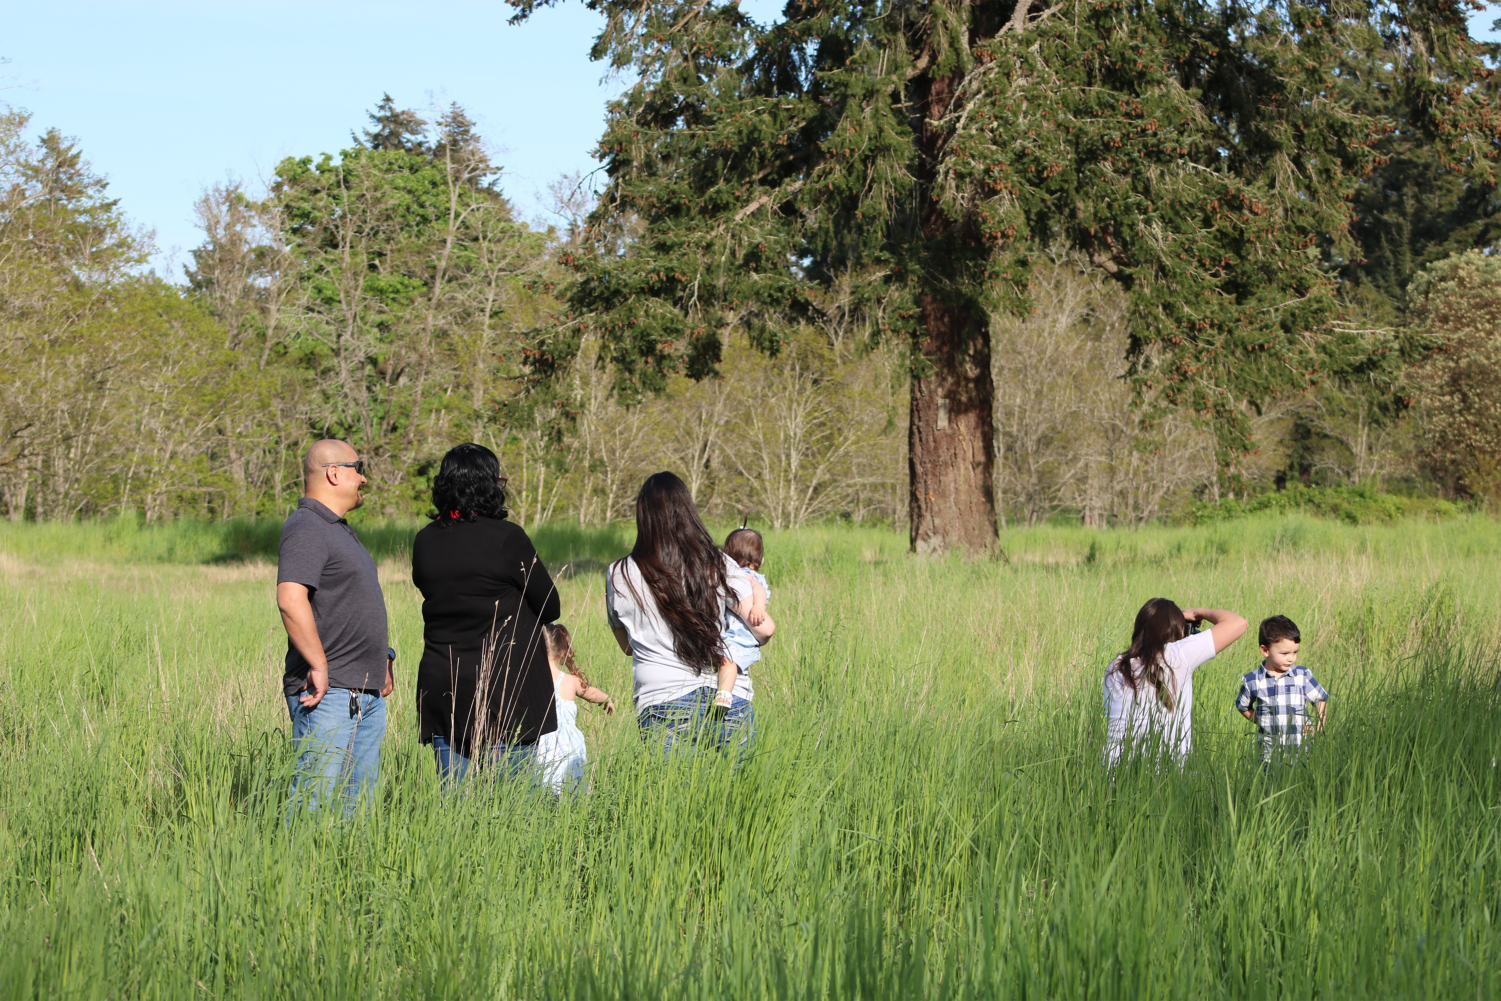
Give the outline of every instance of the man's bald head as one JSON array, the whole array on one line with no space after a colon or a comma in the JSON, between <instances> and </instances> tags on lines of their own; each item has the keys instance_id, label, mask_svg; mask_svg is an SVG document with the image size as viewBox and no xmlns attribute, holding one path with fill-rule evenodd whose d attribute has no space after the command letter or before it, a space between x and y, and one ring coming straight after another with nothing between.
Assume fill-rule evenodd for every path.
<instances>
[{"instance_id":1,"label":"man's bald head","mask_svg":"<svg viewBox=\"0 0 1501 1001\"><path fill-rule=\"evenodd\" d=\"M323 475L324 467L330 463L355 461L357 457L355 450L345 442L335 439L324 439L311 444L304 457L304 484L311 484Z\"/></svg>"},{"instance_id":2,"label":"man's bald head","mask_svg":"<svg viewBox=\"0 0 1501 1001\"><path fill-rule=\"evenodd\" d=\"M304 458L304 496L319 502L340 517L361 506L363 499L361 492L367 481L362 472L352 466L359 461L358 453L348 444L340 440L326 439L314 443L307 451Z\"/></svg>"}]
</instances>

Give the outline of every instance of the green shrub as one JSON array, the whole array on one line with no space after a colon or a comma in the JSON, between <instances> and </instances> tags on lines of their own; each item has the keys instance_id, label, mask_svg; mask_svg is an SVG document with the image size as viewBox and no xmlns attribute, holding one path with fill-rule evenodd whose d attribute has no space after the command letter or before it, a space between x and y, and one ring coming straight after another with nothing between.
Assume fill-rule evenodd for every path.
<instances>
[{"instance_id":1,"label":"green shrub","mask_svg":"<svg viewBox=\"0 0 1501 1001\"><path fill-rule=\"evenodd\" d=\"M1235 498L1198 502L1191 508L1187 520L1192 524L1210 523L1264 513L1306 513L1355 525L1393 522L1404 517L1419 516L1442 519L1455 516L1461 510L1454 503L1436 498L1411 498L1379 492L1370 488L1349 486L1325 487L1306 487L1299 484L1281 490L1254 495L1243 502Z\"/></svg>"}]
</instances>

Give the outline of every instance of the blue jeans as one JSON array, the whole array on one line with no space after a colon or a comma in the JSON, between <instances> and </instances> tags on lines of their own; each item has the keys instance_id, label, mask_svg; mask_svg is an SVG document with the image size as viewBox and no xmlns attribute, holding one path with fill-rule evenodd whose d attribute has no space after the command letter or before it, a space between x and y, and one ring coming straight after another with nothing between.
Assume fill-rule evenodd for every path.
<instances>
[{"instance_id":1,"label":"blue jeans","mask_svg":"<svg viewBox=\"0 0 1501 1001\"><path fill-rule=\"evenodd\" d=\"M497 744L491 746L485 754L487 759L483 772L496 780L513 778L523 774L537 774L536 744L510 746ZM450 743L446 736L433 734L432 741L441 788L453 788L465 779L473 760L459 753Z\"/></svg>"},{"instance_id":2,"label":"blue jeans","mask_svg":"<svg viewBox=\"0 0 1501 1001\"><path fill-rule=\"evenodd\" d=\"M331 687L317 705L311 708L301 706L298 695L286 696L294 748L300 752L291 787L289 813L299 808L312 811L335 798L342 799L345 816L351 814L359 797L373 794L378 775L379 749L387 727L386 700L372 692L354 692L356 711L351 714L351 690Z\"/></svg>"},{"instance_id":3,"label":"blue jeans","mask_svg":"<svg viewBox=\"0 0 1501 1001\"><path fill-rule=\"evenodd\" d=\"M671 756L705 744L715 749L726 749L732 744L737 744L737 761L748 751L754 736L755 727L753 702L734 696L731 707L721 717L711 711L716 688L705 687L673 700L645 707L638 713L638 722L643 738L649 742L660 742L664 756Z\"/></svg>"}]
</instances>

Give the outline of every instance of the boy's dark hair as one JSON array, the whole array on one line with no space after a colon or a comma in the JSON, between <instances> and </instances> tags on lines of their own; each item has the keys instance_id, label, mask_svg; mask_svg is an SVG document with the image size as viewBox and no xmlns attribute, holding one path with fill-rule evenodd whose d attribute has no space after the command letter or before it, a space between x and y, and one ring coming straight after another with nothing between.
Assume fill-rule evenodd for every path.
<instances>
[{"instance_id":1,"label":"boy's dark hair","mask_svg":"<svg viewBox=\"0 0 1501 1001\"><path fill-rule=\"evenodd\" d=\"M1287 639L1301 644L1301 637L1299 628L1291 619L1283 615L1277 615L1264 619L1259 625L1259 646L1269 648L1277 641Z\"/></svg>"},{"instance_id":2,"label":"boy's dark hair","mask_svg":"<svg viewBox=\"0 0 1501 1001\"><path fill-rule=\"evenodd\" d=\"M763 539L758 531L742 527L732 531L725 540L723 551L741 567L760 566L764 561Z\"/></svg>"}]
</instances>

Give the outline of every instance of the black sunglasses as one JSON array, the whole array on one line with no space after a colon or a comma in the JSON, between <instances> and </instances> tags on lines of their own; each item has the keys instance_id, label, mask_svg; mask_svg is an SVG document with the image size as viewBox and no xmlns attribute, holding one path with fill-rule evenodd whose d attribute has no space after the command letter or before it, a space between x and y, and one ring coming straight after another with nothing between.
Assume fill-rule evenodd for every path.
<instances>
[{"instance_id":1,"label":"black sunglasses","mask_svg":"<svg viewBox=\"0 0 1501 1001\"><path fill-rule=\"evenodd\" d=\"M335 462L322 464L322 468L333 466L346 467L353 468L357 475L364 476L364 463L362 459L350 462Z\"/></svg>"}]
</instances>

